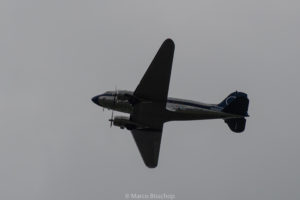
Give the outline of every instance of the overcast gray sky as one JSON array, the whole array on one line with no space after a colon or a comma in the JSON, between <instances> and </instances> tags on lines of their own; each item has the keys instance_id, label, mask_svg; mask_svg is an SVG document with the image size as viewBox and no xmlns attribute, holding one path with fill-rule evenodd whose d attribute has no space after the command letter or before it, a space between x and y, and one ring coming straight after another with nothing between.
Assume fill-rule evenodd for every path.
<instances>
[{"instance_id":1,"label":"overcast gray sky","mask_svg":"<svg viewBox=\"0 0 300 200\"><path fill-rule=\"evenodd\" d=\"M0 99L1 119L0 148L0 198L7 200L22 199L31 200L124 199L126 193L149 194L173 194L178 199L233 200L274 199L300 199L300 173L299 96L300 36L300 2L289 0L250 0L152 1L50 0L1 0L0 5L0 87L2 94ZM172 38L176 45L169 96L184 98L210 103L218 103L235 90L246 92L250 98L249 115L245 132L241 134L233 134L222 120L183 122L165 123L158 168L149 170L144 165L129 131L109 127L108 119L111 113L103 110L91 102L90 97L115 88L134 90L159 47L166 38Z\"/></svg>"}]
</instances>

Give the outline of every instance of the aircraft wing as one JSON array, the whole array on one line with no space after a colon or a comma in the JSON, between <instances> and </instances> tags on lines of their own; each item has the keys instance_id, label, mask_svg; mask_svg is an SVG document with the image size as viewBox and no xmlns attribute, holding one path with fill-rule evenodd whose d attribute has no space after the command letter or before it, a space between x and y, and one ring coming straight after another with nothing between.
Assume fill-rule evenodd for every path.
<instances>
[{"instance_id":1,"label":"aircraft wing","mask_svg":"<svg viewBox=\"0 0 300 200\"><path fill-rule=\"evenodd\" d=\"M144 99L165 103L167 100L170 79L173 59L174 51L175 47L174 42L170 39L166 39L163 43L160 48L147 70L139 84L134 92L134 96L139 98Z\"/></svg>"},{"instance_id":2,"label":"aircraft wing","mask_svg":"<svg viewBox=\"0 0 300 200\"><path fill-rule=\"evenodd\" d=\"M131 130L134 139L136 143L140 153L146 166L150 168L154 168L157 166L159 155L160 147L162 132L162 127L160 130L150 129L139 129Z\"/></svg>"}]
</instances>

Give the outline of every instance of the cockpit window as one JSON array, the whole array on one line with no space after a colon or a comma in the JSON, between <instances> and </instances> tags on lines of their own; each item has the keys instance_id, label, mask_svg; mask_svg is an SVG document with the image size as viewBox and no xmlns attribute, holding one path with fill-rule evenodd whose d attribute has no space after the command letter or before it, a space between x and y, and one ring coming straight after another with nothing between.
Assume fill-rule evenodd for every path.
<instances>
[{"instance_id":1,"label":"cockpit window","mask_svg":"<svg viewBox=\"0 0 300 200\"><path fill-rule=\"evenodd\" d=\"M103 94L105 95L112 96L113 94L113 92L112 91L108 91Z\"/></svg>"}]
</instances>

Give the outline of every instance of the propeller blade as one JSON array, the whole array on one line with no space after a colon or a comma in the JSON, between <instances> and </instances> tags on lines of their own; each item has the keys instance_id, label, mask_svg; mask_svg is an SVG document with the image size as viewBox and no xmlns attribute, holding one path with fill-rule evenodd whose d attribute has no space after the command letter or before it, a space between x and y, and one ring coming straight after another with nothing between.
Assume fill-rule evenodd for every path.
<instances>
[{"instance_id":1,"label":"propeller blade","mask_svg":"<svg viewBox=\"0 0 300 200\"><path fill-rule=\"evenodd\" d=\"M114 104L118 103L118 93L117 86L115 86L115 91L114 100Z\"/></svg>"},{"instance_id":2,"label":"propeller blade","mask_svg":"<svg viewBox=\"0 0 300 200\"><path fill-rule=\"evenodd\" d=\"M116 103L116 96L115 94L113 100L115 106Z\"/></svg>"},{"instance_id":3,"label":"propeller blade","mask_svg":"<svg viewBox=\"0 0 300 200\"><path fill-rule=\"evenodd\" d=\"M114 120L113 117L113 110L112 113L110 120L109 118L110 124L110 126L111 128Z\"/></svg>"}]
</instances>

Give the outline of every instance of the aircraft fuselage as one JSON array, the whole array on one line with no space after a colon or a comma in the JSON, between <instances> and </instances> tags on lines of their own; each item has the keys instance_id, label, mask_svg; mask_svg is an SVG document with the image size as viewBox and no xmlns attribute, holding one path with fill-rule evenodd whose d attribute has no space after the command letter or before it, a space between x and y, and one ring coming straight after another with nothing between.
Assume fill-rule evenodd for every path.
<instances>
[{"instance_id":1,"label":"aircraft fuselage","mask_svg":"<svg viewBox=\"0 0 300 200\"><path fill-rule=\"evenodd\" d=\"M240 117L242 116L238 115L222 112L222 108L215 104L207 104L195 101L169 97L166 103L165 111L163 113L159 113L157 117L161 118L164 121L171 121L192 120L215 119L224 119ZM134 92L123 90L119 91L108 91L104 93L93 98L94 103L104 108L130 114L133 112L133 106L131 102L127 99L121 97L128 96L132 96ZM149 105L150 104L155 102L148 101Z\"/></svg>"}]
</instances>

